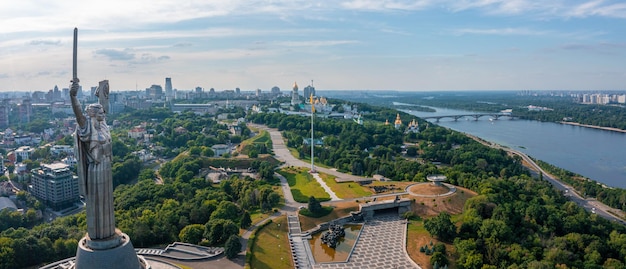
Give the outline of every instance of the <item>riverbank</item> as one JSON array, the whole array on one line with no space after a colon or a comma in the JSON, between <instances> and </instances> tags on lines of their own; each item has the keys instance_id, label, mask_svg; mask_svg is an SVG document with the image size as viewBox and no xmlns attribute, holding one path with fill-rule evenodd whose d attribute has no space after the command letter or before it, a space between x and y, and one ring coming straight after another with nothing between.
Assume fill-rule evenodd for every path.
<instances>
[{"instance_id":1,"label":"riverbank","mask_svg":"<svg viewBox=\"0 0 626 269\"><path fill-rule=\"evenodd\" d=\"M539 174L543 174L543 179L548 181L557 189L564 192L567 197L581 207L609 220L616 221L626 225L624 221L626 218L626 212L619 209L613 208L601 202L597 201L595 197L591 198L587 198L576 192L575 188L562 181L557 177L545 171L526 154L516 150L506 147L504 147L496 143L490 142L470 134L464 133L465 135L482 144L489 147L505 150L511 154L519 155L522 159L523 166Z\"/></svg>"},{"instance_id":2,"label":"riverbank","mask_svg":"<svg viewBox=\"0 0 626 269\"><path fill-rule=\"evenodd\" d=\"M578 126L588 128L604 130L617 132L626 133L626 130L620 129L619 128L605 127L592 125L582 124L574 122L570 122L562 121L558 123L569 125Z\"/></svg>"}]
</instances>

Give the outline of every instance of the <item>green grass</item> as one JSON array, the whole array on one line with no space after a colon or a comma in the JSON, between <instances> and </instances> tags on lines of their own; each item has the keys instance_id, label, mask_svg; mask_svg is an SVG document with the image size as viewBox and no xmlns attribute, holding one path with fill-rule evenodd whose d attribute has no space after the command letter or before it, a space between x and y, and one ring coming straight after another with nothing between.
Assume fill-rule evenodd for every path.
<instances>
[{"instance_id":1,"label":"green grass","mask_svg":"<svg viewBox=\"0 0 626 269\"><path fill-rule=\"evenodd\" d=\"M251 138L245 140L241 142L240 146L241 150L241 153L246 155L249 153L250 149L254 148L254 145L259 144L264 144L266 148L271 152L272 146L271 138L269 132L265 131L266 130L261 130L257 135Z\"/></svg>"},{"instance_id":2,"label":"green grass","mask_svg":"<svg viewBox=\"0 0 626 269\"><path fill-rule=\"evenodd\" d=\"M259 269L272 269L293 268L293 267L288 238L288 225L285 215L276 219L271 223L256 232L256 239L250 249L250 260L249 264L250 268Z\"/></svg>"},{"instance_id":3,"label":"green grass","mask_svg":"<svg viewBox=\"0 0 626 269\"><path fill-rule=\"evenodd\" d=\"M306 231L313 228L317 225L322 223L331 221L338 218L344 217L349 215L351 211L355 211L358 210L358 203L354 202L343 202L341 203L335 204L334 208L328 215L321 217L316 218L310 217L305 216L301 214L299 218L300 220L302 230Z\"/></svg>"},{"instance_id":4,"label":"green grass","mask_svg":"<svg viewBox=\"0 0 626 269\"><path fill-rule=\"evenodd\" d=\"M307 208L301 209L299 213L302 215L314 218L319 218L327 215L331 213L332 212L334 208L332 207L322 207L322 209L321 211L316 213L310 212Z\"/></svg>"},{"instance_id":5,"label":"green grass","mask_svg":"<svg viewBox=\"0 0 626 269\"><path fill-rule=\"evenodd\" d=\"M319 173L319 175L324 181L339 198L344 199L364 197L370 196L374 193L368 188L364 187L357 183L353 182L349 182L337 183L335 180L335 176L330 175L322 173Z\"/></svg>"},{"instance_id":6,"label":"green grass","mask_svg":"<svg viewBox=\"0 0 626 269\"><path fill-rule=\"evenodd\" d=\"M291 189L292 194L295 201L303 203L307 203L310 196L314 197L319 201L326 201L330 200L330 196L321 186L305 169L301 168L286 168L278 171L278 173L282 175L286 178Z\"/></svg>"}]
</instances>

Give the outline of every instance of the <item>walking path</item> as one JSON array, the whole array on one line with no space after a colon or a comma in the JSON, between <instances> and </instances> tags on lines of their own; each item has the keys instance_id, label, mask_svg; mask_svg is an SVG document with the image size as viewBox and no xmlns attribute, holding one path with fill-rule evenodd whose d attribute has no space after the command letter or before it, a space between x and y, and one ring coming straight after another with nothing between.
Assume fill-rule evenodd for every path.
<instances>
[{"instance_id":1,"label":"walking path","mask_svg":"<svg viewBox=\"0 0 626 269\"><path fill-rule=\"evenodd\" d=\"M297 269L301 268L304 269L309 269L314 262L311 253L308 243L308 236L303 236L301 232L300 224L299 219L297 215L288 215L289 237L289 241L293 258L294 266Z\"/></svg>"},{"instance_id":2,"label":"walking path","mask_svg":"<svg viewBox=\"0 0 626 269\"><path fill-rule=\"evenodd\" d=\"M289 229L289 236L295 268L421 268L411 260L406 251L406 234L408 222L396 215L386 216L375 216L373 220L364 223L361 235L357 240L354 251L347 262L341 263L332 263L316 264L311 252L308 240L308 234L302 234L297 213L298 207L307 205L294 201L287 181L282 175L274 173L280 179L285 199L285 205L281 210L281 214L287 214ZM282 135L278 130L261 125L251 124L255 128L268 131L272 141L274 156L286 166L308 167L311 165L294 157L285 145ZM340 199L328 186L316 172L313 176L327 192L332 199L324 204L331 204L337 202L359 199L401 195L409 193L407 191L399 193L385 194L352 199ZM335 170L321 167L314 167L318 171L335 176L339 180L345 180L358 181L364 179L361 177L342 173ZM251 227L242 237L247 239L255 228Z\"/></svg>"},{"instance_id":3,"label":"walking path","mask_svg":"<svg viewBox=\"0 0 626 269\"><path fill-rule=\"evenodd\" d=\"M339 198L332 190L323 180L319 175L318 173L311 173L311 174L317 181L326 192L330 195L331 199L331 201L340 201L343 200Z\"/></svg>"}]
</instances>

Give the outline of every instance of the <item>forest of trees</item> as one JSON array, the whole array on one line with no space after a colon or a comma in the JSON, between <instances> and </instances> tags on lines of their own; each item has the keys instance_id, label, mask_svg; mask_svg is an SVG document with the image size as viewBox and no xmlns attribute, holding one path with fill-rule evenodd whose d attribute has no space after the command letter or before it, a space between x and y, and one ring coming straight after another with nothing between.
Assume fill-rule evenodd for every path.
<instances>
[{"instance_id":1,"label":"forest of trees","mask_svg":"<svg viewBox=\"0 0 626 269\"><path fill-rule=\"evenodd\" d=\"M120 120L122 128L115 128L112 135L114 156L113 175L117 226L131 237L135 247L146 247L179 241L207 245L225 245L228 239L238 235L240 226L250 226L250 213L269 211L280 202L280 195L272 190L274 168L278 162L272 158L261 158L244 162L258 172L262 180L233 177L224 181L218 186L213 186L203 178L198 177L198 169L213 166L231 165L235 163L225 159L208 158L214 155L209 146L219 143L237 142L251 132L244 126L242 136L234 136L229 133L226 125L220 124L208 117L200 117L190 112L174 114L162 108L117 115L110 120ZM3 210L0 214L0 269L21 268L59 260L75 255L78 241L86 233L86 221L84 213L59 218L50 223L38 224L41 220L36 218L35 209L43 209L43 205L27 193L23 192L17 196L31 208L25 214ZM166 156L181 153L179 157L163 165L159 172L164 184L155 184L155 172L152 168L142 170L143 164L131 152L144 148L143 144L127 137L128 128L142 123L154 128L155 134L153 142L163 148L161 152ZM50 162L55 157L49 155L48 148L37 149L33 157L38 160L27 162L33 168L41 162ZM186 131L178 134L174 129L182 126ZM60 141L72 144L71 138ZM237 113L238 109L226 112ZM228 245L237 245L233 241Z\"/></svg>"},{"instance_id":2,"label":"forest of trees","mask_svg":"<svg viewBox=\"0 0 626 269\"><path fill-rule=\"evenodd\" d=\"M366 124L360 125L350 120L326 119L315 122L315 137L323 138L324 145L315 147L315 161L355 175L371 176L377 174L396 180L409 181L424 181L428 174L445 174L450 183L476 191L478 195L468 200L458 223L451 226L450 217L445 215L424 221L425 228L440 240L454 244L457 267L464 269L517 268L624 268L626 257L626 227L587 212L566 198L546 181L531 177L518 158L508 156L505 151L486 147L459 133L420 120L420 133L404 133L403 127L397 130L391 125L383 125L385 120L394 121L397 111L359 103ZM197 176L200 168L223 165L226 159L211 158L212 152L205 149L214 144L244 139L228 134L226 126L208 118L189 113L174 115L156 110L119 116L118 120L126 126L132 126L141 120L156 119L150 123L155 132L154 141L164 148L164 153L177 157L163 165L158 172L164 184L156 184L154 169L136 170L118 168L119 185L114 192L117 226L131 237L136 247L147 247L179 240L206 245L233 246L239 228L248 226L250 214L270 210L280 203L280 196L272 190L273 174L276 162L269 158L250 159L250 165L258 171L263 180L233 177L215 186ZM85 217L84 212L27 229L15 223L0 233L0 269L25 267L58 260L75 255L77 241L85 234ZM302 158L310 157L310 147L302 142L310 136L310 118L276 113L260 113L247 116L249 121L278 128L287 140L287 145L297 150ZM121 131L114 146L121 152L131 152L141 146L130 142ZM122 164L131 158L126 155L115 157ZM138 183L123 185L134 175ZM400 113L405 122L414 118Z\"/></svg>"},{"instance_id":3,"label":"forest of trees","mask_svg":"<svg viewBox=\"0 0 626 269\"><path fill-rule=\"evenodd\" d=\"M623 268L626 257L626 229L623 225L611 222L588 212L569 200L546 181L531 177L523 167L520 158L507 156L506 152L486 147L456 132L424 123L420 134L405 134L381 122L385 117L378 116L378 122L373 120L361 126L351 121L325 119L314 124L315 137L324 137L324 146L315 149L315 158L320 162L357 175L381 174L396 180L424 181L426 175L438 173L446 175L450 183L476 191L479 195L466 202L461 221L457 226L450 226L449 217L435 218L424 222L425 227L441 240L455 244L457 258L456 265L463 269L508 268ZM274 113L253 115L248 118L252 121L279 128L287 138L289 146L300 149L302 158L309 155L308 146L303 146L302 139L310 136L309 118ZM403 158L400 151L403 141L411 141L419 161ZM442 165L432 165L433 160ZM389 111L385 115L395 115Z\"/></svg>"}]
</instances>

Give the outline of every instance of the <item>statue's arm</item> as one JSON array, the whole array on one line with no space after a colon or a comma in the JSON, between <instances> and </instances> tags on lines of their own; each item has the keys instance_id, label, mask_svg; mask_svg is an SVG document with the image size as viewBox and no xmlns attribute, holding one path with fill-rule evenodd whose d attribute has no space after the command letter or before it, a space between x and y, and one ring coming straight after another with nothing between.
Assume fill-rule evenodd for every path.
<instances>
[{"instance_id":1,"label":"statue's arm","mask_svg":"<svg viewBox=\"0 0 626 269\"><path fill-rule=\"evenodd\" d=\"M72 85L70 91L70 96L72 108L74 113L76 117L76 120L78 124L81 128L84 128L86 124L86 118L82 112L82 108L80 103L76 96L77 96L78 89L79 87L78 83L72 83Z\"/></svg>"}]
</instances>

